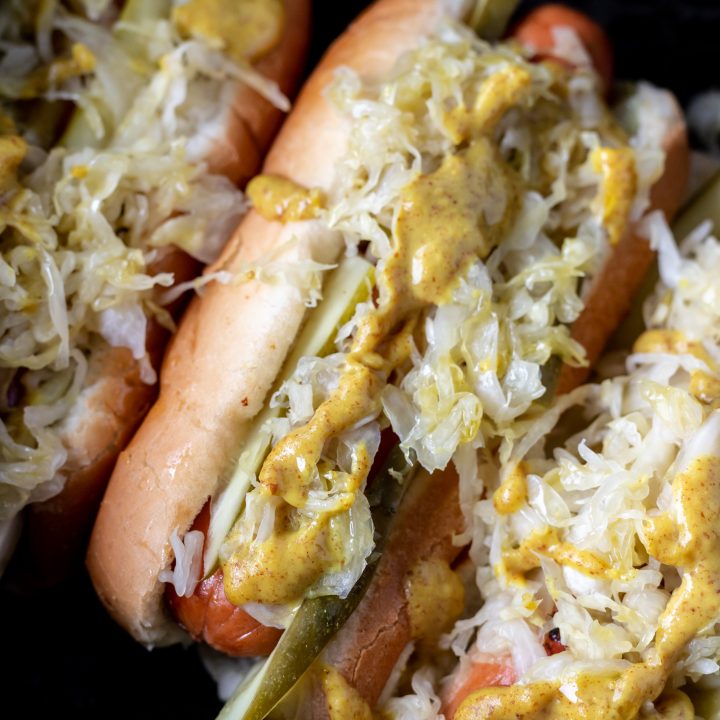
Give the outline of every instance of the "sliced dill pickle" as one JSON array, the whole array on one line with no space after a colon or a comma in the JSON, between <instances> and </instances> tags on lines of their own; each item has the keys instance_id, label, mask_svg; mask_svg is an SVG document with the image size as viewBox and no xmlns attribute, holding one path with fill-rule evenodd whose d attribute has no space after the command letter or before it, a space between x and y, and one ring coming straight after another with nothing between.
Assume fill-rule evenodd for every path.
<instances>
[{"instance_id":1,"label":"sliced dill pickle","mask_svg":"<svg viewBox=\"0 0 720 720\"><path fill-rule=\"evenodd\" d=\"M333 351L335 338L340 327L351 318L357 305L368 298L374 281L374 267L360 256L345 258L326 280L321 305L310 314L307 322L300 333L269 396L292 374L303 356L324 356ZM280 416L281 408L266 406L253 421L243 442L241 454L231 477L222 493L214 503L207 535L204 563L207 576L216 570L221 545L241 511L244 499L270 448L272 436L267 424L269 420Z\"/></svg>"},{"instance_id":2,"label":"sliced dill pickle","mask_svg":"<svg viewBox=\"0 0 720 720\"><path fill-rule=\"evenodd\" d=\"M690 689L682 688L687 692L691 699L695 710L699 716L708 720L720 720L720 688L695 688Z\"/></svg>"},{"instance_id":3,"label":"sliced dill pickle","mask_svg":"<svg viewBox=\"0 0 720 720\"><path fill-rule=\"evenodd\" d=\"M540 369L542 383L545 389L545 391L538 401L541 405L549 407L554 401L556 394L556 389L561 369L563 364L559 357L553 355Z\"/></svg>"},{"instance_id":4,"label":"sliced dill pickle","mask_svg":"<svg viewBox=\"0 0 720 720\"><path fill-rule=\"evenodd\" d=\"M713 229L716 234L720 232L720 173L713 177L691 201L686 205L673 223L673 230L679 242L705 220L711 220L713 224Z\"/></svg>"},{"instance_id":5,"label":"sliced dill pickle","mask_svg":"<svg viewBox=\"0 0 720 720\"><path fill-rule=\"evenodd\" d=\"M150 19L151 20L161 18L169 17L170 10L173 4L171 0L127 0L123 6L120 18L121 21L135 23Z\"/></svg>"},{"instance_id":6,"label":"sliced dill pickle","mask_svg":"<svg viewBox=\"0 0 720 720\"><path fill-rule=\"evenodd\" d=\"M291 690L335 634L352 614L367 590L387 541L392 524L412 475L413 465L407 461L397 445L391 453L385 466L372 483L372 491L368 493L375 531L375 549L364 571L348 596L344 600L334 595L304 600L273 652L258 671L239 687L218 716L218 720L263 720Z\"/></svg>"}]
</instances>

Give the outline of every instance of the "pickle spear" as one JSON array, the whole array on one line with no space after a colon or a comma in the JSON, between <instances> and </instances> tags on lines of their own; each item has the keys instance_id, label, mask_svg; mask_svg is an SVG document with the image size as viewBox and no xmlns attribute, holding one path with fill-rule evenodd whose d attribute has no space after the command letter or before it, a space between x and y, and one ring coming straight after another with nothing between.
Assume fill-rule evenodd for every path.
<instances>
[{"instance_id":1,"label":"pickle spear","mask_svg":"<svg viewBox=\"0 0 720 720\"><path fill-rule=\"evenodd\" d=\"M325 283L323 302L310 316L286 361L271 394L292 374L302 356L323 356L332 352L338 329L351 318L357 304L368 298L374 281L374 267L360 256L346 257L330 275ZM244 500L252 481L259 471L271 445L272 434L267 424L269 420L280 416L282 409L268 405L253 421L250 429L243 442L242 452L227 486L214 504L207 536L204 563L206 576L211 575L217 567L220 548L242 508Z\"/></svg>"},{"instance_id":2,"label":"pickle spear","mask_svg":"<svg viewBox=\"0 0 720 720\"><path fill-rule=\"evenodd\" d=\"M122 23L134 23L168 17L172 5L171 0L127 0L120 14L118 27L113 29L113 35L140 67L144 51L143 46L133 34L123 27ZM112 128L108 117L103 117L104 135L100 138L93 127L86 111L80 107L76 108L60 141L61 145L74 151L85 147L98 148L112 133ZM123 103L129 106L138 90L144 82L144 78L140 75L133 77L129 74L124 85L116 88L116 92L124 92Z\"/></svg>"},{"instance_id":3,"label":"pickle spear","mask_svg":"<svg viewBox=\"0 0 720 720\"><path fill-rule=\"evenodd\" d=\"M384 468L373 481L368 497L372 507L372 517L375 529L375 550L359 580L345 600L334 595L305 599L273 652L258 672L239 687L218 716L218 720L264 720L287 694L357 607L371 581L390 532L392 521L398 509L411 478L413 467L405 458L399 446L395 446Z\"/></svg>"},{"instance_id":4,"label":"pickle spear","mask_svg":"<svg viewBox=\"0 0 720 720\"><path fill-rule=\"evenodd\" d=\"M720 231L720 174L714 176L683 210L673 224L673 229L679 241L681 240L700 224L709 219L713 222L713 229L716 234Z\"/></svg>"},{"instance_id":5,"label":"pickle spear","mask_svg":"<svg viewBox=\"0 0 720 720\"><path fill-rule=\"evenodd\" d=\"M720 719L720 688L695 688L687 691L690 696L694 706L695 711L702 717L708 720L716 720Z\"/></svg>"}]
</instances>

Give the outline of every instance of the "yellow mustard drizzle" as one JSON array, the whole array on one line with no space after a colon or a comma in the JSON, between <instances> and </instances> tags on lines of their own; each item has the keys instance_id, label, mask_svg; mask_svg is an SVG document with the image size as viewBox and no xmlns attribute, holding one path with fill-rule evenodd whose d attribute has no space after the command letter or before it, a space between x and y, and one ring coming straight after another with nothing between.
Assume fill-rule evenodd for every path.
<instances>
[{"instance_id":1,"label":"yellow mustard drizzle","mask_svg":"<svg viewBox=\"0 0 720 720\"><path fill-rule=\"evenodd\" d=\"M313 474L326 441L378 412L379 396L393 370L410 355L412 335L421 310L450 301L454 286L473 261L487 256L510 228L519 207L519 179L487 136L504 113L519 101L525 89L521 82L514 93L499 92L494 103L487 100L480 104L472 127L478 134L453 155L447 156L434 172L420 175L402 190L393 232L393 247L377 275L379 297L377 307L361 318L336 390L320 405L308 423L292 431L277 443L266 459L259 476L261 487L296 509L305 506ZM297 587L285 587L253 561L246 561L248 553L261 551L241 546L224 563L226 593L232 601L264 598L264 602L284 603L298 600ZM333 562L326 552L316 553L322 563Z\"/></svg>"},{"instance_id":2,"label":"yellow mustard drizzle","mask_svg":"<svg viewBox=\"0 0 720 720\"><path fill-rule=\"evenodd\" d=\"M694 397L704 403L715 405L720 397L720 380L715 376L699 370L691 372L689 391Z\"/></svg>"},{"instance_id":3,"label":"yellow mustard drizzle","mask_svg":"<svg viewBox=\"0 0 720 720\"><path fill-rule=\"evenodd\" d=\"M319 678L326 702L329 720L372 720L376 717L368 704L355 688L347 682L343 675L331 666L322 665L313 671Z\"/></svg>"},{"instance_id":4,"label":"yellow mustard drizzle","mask_svg":"<svg viewBox=\"0 0 720 720\"><path fill-rule=\"evenodd\" d=\"M270 52L278 43L283 33L285 21L285 12L283 0L191 0L185 4L176 6L172 12L172 21L182 37L196 37L224 51L233 59L240 62L246 61L253 62Z\"/></svg>"},{"instance_id":5,"label":"yellow mustard drizzle","mask_svg":"<svg viewBox=\"0 0 720 720\"><path fill-rule=\"evenodd\" d=\"M358 449L344 498L332 512L323 513L311 522L301 521L292 511L292 505L282 504L277 508L273 533L264 541L251 548L243 548L235 552L224 565L224 587L227 598L236 606L249 602L278 603L302 597L305 590L330 569L339 566L344 556L343 550L349 540L342 524L336 523L333 518L351 507L355 494L370 470L371 460L363 444Z\"/></svg>"},{"instance_id":6,"label":"yellow mustard drizzle","mask_svg":"<svg viewBox=\"0 0 720 720\"><path fill-rule=\"evenodd\" d=\"M673 593L659 619L654 648L647 659L616 675L580 675L575 679L576 700L571 702L560 690L560 682L540 682L501 688L484 689L472 694L463 702L455 716L456 720L578 720L594 718L610 720L632 720L642 716L643 706L661 695L670 674L687 644L705 627L720 618L720 456L701 456L676 475L672 483L674 506L667 512L647 520L644 528L647 551L662 563L682 568L684 572L681 584ZM686 697L680 692L660 702L655 717L676 718L690 717ZM664 714L659 713L664 703Z\"/></svg>"},{"instance_id":7,"label":"yellow mustard drizzle","mask_svg":"<svg viewBox=\"0 0 720 720\"><path fill-rule=\"evenodd\" d=\"M517 548L509 549L503 552L502 561L496 571L510 582L524 584L524 575L531 570L540 567L540 556L549 558L561 565L572 568L590 577L609 579L618 579L618 573L606 560L591 551L580 549L570 543L560 540L556 529L549 526L532 531Z\"/></svg>"},{"instance_id":8,"label":"yellow mustard drizzle","mask_svg":"<svg viewBox=\"0 0 720 720\"><path fill-rule=\"evenodd\" d=\"M486 79L479 91L472 108L469 109L461 105L447 112L444 118L444 125L454 144L459 144L470 138L486 132L486 128L492 128L498 123L507 108L517 104L531 84L531 75L522 68L510 65L503 68Z\"/></svg>"},{"instance_id":9,"label":"yellow mustard drizzle","mask_svg":"<svg viewBox=\"0 0 720 720\"><path fill-rule=\"evenodd\" d=\"M675 330L653 329L645 332L634 342L633 353L651 353L655 352L692 355L706 364L713 374L708 373L701 370L693 370L690 374L689 392L697 399L707 404L716 402L720 396L720 380L717 376L717 366L701 342L688 340L682 332Z\"/></svg>"},{"instance_id":10,"label":"yellow mustard drizzle","mask_svg":"<svg viewBox=\"0 0 720 720\"><path fill-rule=\"evenodd\" d=\"M502 482L493 495L493 504L497 513L501 515L508 515L516 512L526 503L528 490L527 485L527 465L523 462L515 464L506 474Z\"/></svg>"},{"instance_id":11,"label":"yellow mustard drizzle","mask_svg":"<svg viewBox=\"0 0 720 720\"><path fill-rule=\"evenodd\" d=\"M224 575L225 594L231 602L239 606L252 599L258 602L273 602L275 597L267 595L265 589L280 585L297 597L323 573L329 560L342 558L342 546L333 535L331 524L317 520L294 528L290 514L285 511L282 518L277 518L273 535L266 541L259 544L255 552L242 555L236 562L230 564ZM236 583L235 579L239 574L243 584ZM235 587L242 587L243 595L237 592Z\"/></svg>"},{"instance_id":12,"label":"yellow mustard drizzle","mask_svg":"<svg viewBox=\"0 0 720 720\"><path fill-rule=\"evenodd\" d=\"M23 139L17 135L0 136L0 192L4 192L16 182L17 176L17 172L27 152L27 145Z\"/></svg>"},{"instance_id":13,"label":"yellow mustard drizzle","mask_svg":"<svg viewBox=\"0 0 720 720\"><path fill-rule=\"evenodd\" d=\"M674 591L659 621L659 627L656 637L657 662L668 669L687 643L707 624L720 616L720 456L703 456L695 459L685 471L677 475L672 483L673 499L677 506L673 514L666 513L648 520L645 527L647 550L662 563L683 568L685 572L680 587Z\"/></svg>"},{"instance_id":14,"label":"yellow mustard drizzle","mask_svg":"<svg viewBox=\"0 0 720 720\"><path fill-rule=\"evenodd\" d=\"M464 587L460 578L445 561L439 558L435 558L420 561L413 567L405 581L405 592L408 603L408 611L413 639L424 641L429 645L434 645L441 634L448 631L463 611L465 599Z\"/></svg>"},{"instance_id":15,"label":"yellow mustard drizzle","mask_svg":"<svg viewBox=\"0 0 720 720\"><path fill-rule=\"evenodd\" d=\"M462 703L451 720L618 720L654 718L660 720L694 720L695 716L692 704L685 694L676 690L660 698L652 711L642 707L643 703L636 703L637 707L631 714L618 714L609 687L612 688L618 676L599 674L593 675L587 674L564 686L567 693L576 696L576 702L560 692L560 681L546 681L525 685L518 685L488 689L485 693L476 693Z\"/></svg>"},{"instance_id":16,"label":"yellow mustard drizzle","mask_svg":"<svg viewBox=\"0 0 720 720\"><path fill-rule=\"evenodd\" d=\"M280 441L271 452L260 473L260 482L272 495L279 495L287 504L301 509L306 503L313 471L319 460L326 439L350 427L361 419L374 413L378 402L378 395L383 383L383 370L388 367L383 358L373 353L363 356L358 353L347 361L347 367L340 378L337 389L325 402L321 404L308 424L293 431Z\"/></svg>"},{"instance_id":17,"label":"yellow mustard drizzle","mask_svg":"<svg viewBox=\"0 0 720 720\"><path fill-rule=\"evenodd\" d=\"M89 73L94 71L96 66L96 58L90 49L85 45L81 43L74 43L71 49L71 57L68 59L62 59L57 61L50 66L48 77L50 86L60 85L70 78Z\"/></svg>"},{"instance_id":18,"label":"yellow mustard drizzle","mask_svg":"<svg viewBox=\"0 0 720 720\"><path fill-rule=\"evenodd\" d=\"M317 218L318 212L324 205L324 195L318 188L308 189L286 178L272 175L259 175L252 179L246 189L246 193L252 205L265 219L284 223Z\"/></svg>"},{"instance_id":19,"label":"yellow mustard drizzle","mask_svg":"<svg viewBox=\"0 0 720 720\"><path fill-rule=\"evenodd\" d=\"M613 246L619 243L625 231L637 190L637 180L634 151L628 147L613 148L607 147L597 147L591 154L590 160L593 169L601 175L602 190L601 194L602 202L602 220L608 234L609 243Z\"/></svg>"}]
</instances>

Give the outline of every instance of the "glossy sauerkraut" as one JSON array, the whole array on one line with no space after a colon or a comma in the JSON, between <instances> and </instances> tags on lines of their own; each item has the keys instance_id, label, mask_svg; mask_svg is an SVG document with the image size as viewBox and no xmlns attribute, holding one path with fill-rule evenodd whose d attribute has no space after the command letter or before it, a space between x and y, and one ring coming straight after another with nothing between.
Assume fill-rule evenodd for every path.
<instances>
[{"instance_id":1,"label":"glossy sauerkraut","mask_svg":"<svg viewBox=\"0 0 720 720\"><path fill-rule=\"evenodd\" d=\"M424 329L425 345L413 355L413 366L398 383L386 387L382 405L404 448L430 470L444 467L463 443L481 445L496 437L512 436L512 424L546 391L540 370L552 356L574 364L583 362L583 349L570 338L568 327L583 309L582 298L609 248L601 177L593 163L594 149L623 146L626 133L609 113L599 95L596 78L588 67L565 79L547 65L528 63L517 46L486 44L465 28L447 25L441 33L401 59L391 77L375 84L343 72L328 97L353 121L348 152L339 165L337 183L327 218L332 226L343 231L350 246L369 240L372 254L382 262L391 250L390 240L401 190L420 174L434 171L444 157L456 151L458 127L454 113L473 104L488 79L508 66L522 67L532 78L531 89L522 104L506 114L493 137L504 157L517 171L523 186L521 210L510 233L484 262L477 262L460 281L450 302L426 314ZM629 220L636 221L647 207L649 188L662 171L663 155L658 138L636 125L626 138L633 149L637 186L629 189L632 205ZM644 85L642 93L656 95L654 89Z\"/></svg>"},{"instance_id":2,"label":"glossy sauerkraut","mask_svg":"<svg viewBox=\"0 0 720 720\"><path fill-rule=\"evenodd\" d=\"M236 82L246 82L284 110L288 102L273 83L198 40L182 40L169 20L158 19L108 24L108 2L85 2L87 18L55 3L7 3L0 14L0 101L0 403L0 519L10 518L28 502L43 499L61 490L67 451L62 442L62 423L83 388L89 355L98 343L127 348L140 365L144 383L155 383L156 375L146 352L145 339L149 318L173 326L162 304L175 298L154 292L173 283L172 274L155 272L154 266L168 247L180 248L204 263L215 258L246 206L242 195L225 176L209 174L203 160ZM49 150L43 143L60 126L57 101L71 102L77 108L58 147Z\"/></svg>"}]
</instances>

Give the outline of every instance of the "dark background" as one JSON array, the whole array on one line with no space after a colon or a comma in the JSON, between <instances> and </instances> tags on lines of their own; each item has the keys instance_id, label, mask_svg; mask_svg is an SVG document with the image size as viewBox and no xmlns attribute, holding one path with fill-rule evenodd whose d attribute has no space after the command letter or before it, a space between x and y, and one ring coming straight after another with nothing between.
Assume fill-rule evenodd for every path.
<instances>
[{"instance_id":1,"label":"dark background","mask_svg":"<svg viewBox=\"0 0 720 720\"><path fill-rule=\"evenodd\" d=\"M34 594L23 593L12 582L12 572L0 584L0 621L4 669L0 671L2 694L0 716L4 718L38 718L48 716L83 718L163 718L204 720L214 718L220 708L213 683L201 665L196 649L177 647L148 652L125 635L104 613L83 571L79 569L75 578L52 590ZM642 78L673 89L684 104L696 92L720 85L720 0L578 0L568 3L588 13L606 28L616 52L616 77L630 79ZM317 61L328 44L368 2L364 0L315 0L315 25L310 68ZM522 9L532 8L541 2L523 2Z\"/></svg>"}]
</instances>

